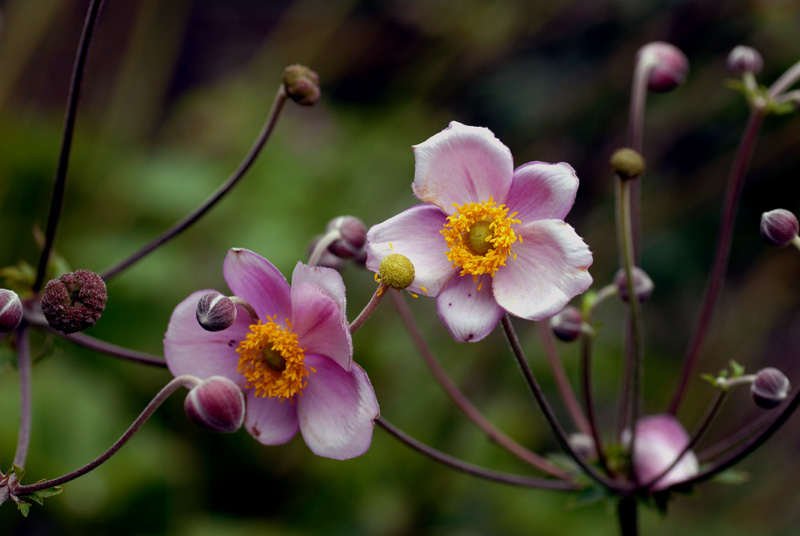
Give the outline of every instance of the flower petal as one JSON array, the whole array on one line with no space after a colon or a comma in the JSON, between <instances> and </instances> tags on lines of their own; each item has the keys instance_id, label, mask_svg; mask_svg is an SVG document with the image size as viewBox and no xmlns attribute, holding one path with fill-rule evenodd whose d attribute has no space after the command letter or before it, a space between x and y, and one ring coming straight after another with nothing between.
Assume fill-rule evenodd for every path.
<instances>
[{"instance_id":1,"label":"flower petal","mask_svg":"<svg viewBox=\"0 0 800 536\"><path fill-rule=\"evenodd\" d=\"M645 417L639 420L637 424L633 456L633 464L639 481L643 484L648 483L666 470L676 459L689 443L689 436L678 421L674 417L665 414ZM687 479L697 474L698 470L698 461L693 451L687 451L681 459L666 475L651 486L654 491L660 490Z\"/></svg>"},{"instance_id":2,"label":"flower petal","mask_svg":"<svg viewBox=\"0 0 800 536\"><path fill-rule=\"evenodd\" d=\"M276 398L263 398L254 396L254 390L250 389L245 392L246 398L246 405L245 426L248 432L261 443L267 445L276 445L286 443L297 433L299 426L297 415L297 404L290 401Z\"/></svg>"},{"instance_id":3,"label":"flower petal","mask_svg":"<svg viewBox=\"0 0 800 536\"><path fill-rule=\"evenodd\" d=\"M467 126L454 121L446 129L413 148L415 157L415 177L412 187L418 198L437 206L449 215L454 212L453 204L460 205L465 203L486 201L491 195L497 204L505 203L512 179L513 161L510 150L487 128Z\"/></svg>"},{"instance_id":4,"label":"flower petal","mask_svg":"<svg viewBox=\"0 0 800 536\"><path fill-rule=\"evenodd\" d=\"M446 221L446 215L434 205L417 205L371 228L367 235L367 268L377 273L381 261L390 254L397 253L407 256L415 267L415 279L409 290L431 296L436 296L447 282L457 274L447 256L448 247L444 238L440 232L443 228Z\"/></svg>"},{"instance_id":5,"label":"flower petal","mask_svg":"<svg viewBox=\"0 0 800 536\"><path fill-rule=\"evenodd\" d=\"M496 272L493 284L493 291L499 305L514 315L531 320L541 320L554 315L564 308L572 298L588 289L593 280L587 270L593 260L588 247L572 227L560 220L540 220L516 228L522 241L513 245L512 253L517 255L516 259L508 258L507 263Z\"/></svg>"},{"instance_id":6,"label":"flower petal","mask_svg":"<svg viewBox=\"0 0 800 536\"><path fill-rule=\"evenodd\" d=\"M578 179L573 168L568 164L564 163L552 164L541 162L532 162L522 165L514 171L512 183L506 204L510 213L518 213L515 217L523 222L527 222L544 219L556 219L563 220L573 206L578 188Z\"/></svg>"},{"instance_id":7,"label":"flower petal","mask_svg":"<svg viewBox=\"0 0 800 536\"><path fill-rule=\"evenodd\" d=\"M340 275L333 269L321 267L311 267L298 262L295 268L292 278L291 294L292 302L292 329L297 336L299 344L309 353L319 354L329 357L345 369L349 369L352 359L352 342L345 310L345 287Z\"/></svg>"},{"instance_id":8,"label":"flower petal","mask_svg":"<svg viewBox=\"0 0 800 536\"><path fill-rule=\"evenodd\" d=\"M307 445L316 455L341 460L362 455L370 447L375 420L379 414L379 408L375 394L364 370L355 363L349 371L344 370L328 358L311 354L306 356L306 362L316 370L309 379L308 385L297 399L297 408L300 430Z\"/></svg>"},{"instance_id":9,"label":"flower petal","mask_svg":"<svg viewBox=\"0 0 800 536\"><path fill-rule=\"evenodd\" d=\"M175 376L187 374L203 379L217 375L223 376L242 386L244 382L242 376L237 372L239 356L236 352L239 342L245 339L252 318L239 307L237 311L237 318L233 325L226 330L215 332L208 332L200 326L196 317L196 310L200 297L213 290L202 290L193 293L179 304L172 313L164 339L164 353L169 370Z\"/></svg>"},{"instance_id":10,"label":"flower petal","mask_svg":"<svg viewBox=\"0 0 800 536\"><path fill-rule=\"evenodd\" d=\"M470 275L456 277L439 295L437 299L437 307L440 318L454 339L460 342L476 342L486 337L495 327L505 312L497 303L491 291L491 275L485 274L478 277L477 284ZM482 290L477 290L480 283Z\"/></svg>"},{"instance_id":11,"label":"flower petal","mask_svg":"<svg viewBox=\"0 0 800 536\"><path fill-rule=\"evenodd\" d=\"M247 300L253 307L261 319L277 315L279 322L291 317L291 302L289 285L284 277L268 260L249 250L240 248L231 248L228 253L224 262L223 271L225 279L233 294Z\"/></svg>"}]
</instances>

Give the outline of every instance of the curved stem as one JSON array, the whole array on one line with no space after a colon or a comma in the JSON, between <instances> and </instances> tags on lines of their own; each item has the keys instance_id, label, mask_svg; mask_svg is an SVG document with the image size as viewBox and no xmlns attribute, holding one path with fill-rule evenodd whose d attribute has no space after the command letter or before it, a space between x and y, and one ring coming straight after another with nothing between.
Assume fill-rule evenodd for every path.
<instances>
[{"instance_id":1,"label":"curved stem","mask_svg":"<svg viewBox=\"0 0 800 536\"><path fill-rule=\"evenodd\" d=\"M769 89L769 95L774 98L796 83L800 78L800 62L797 62L791 67L775 82L772 85Z\"/></svg>"},{"instance_id":2,"label":"curved stem","mask_svg":"<svg viewBox=\"0 0 800 536\"><path fill-rule=\"evenodd\" d=\"M103 4L103 0L92 0L87 13L73 69L68 98L59 157L55 177L44 242L38 265L36 277L33 287L34 293L39 291L43 285L51 252L53 246L63 204L68 166L77 108L81 90L85 66L97 21Z\"/></svg>"},{"instance_id":3,"label":"curved stem","mask_svg":"<svg viewBox=\"0 0 800 536\"><path fill-rule=\"evenodd\" d=\"M510 453L532 466L555 477L564 479L569 478L567 474L543 458L519 444L500 430L479 411L467 398L449 377L428 346L412 316L407 303L398 293L393 293L392 297L402 321L424 361L429 367L435 378L458 408L480 429L490 438Z\"/></svg>"},{"instance_id":4,"label":"curved stem","mask_svg":"<svg viewBox=\"0 0 800 536\"><path fill-rule=\"evenodd\" d=\"M342 238L341 233L338 229L333 229L322 236L315 245L309 257L307 265L312 266L316 266L319 262L323 254L333 243Z\"/></svg>"},{"instance_id":5,"label":"curved stem","mask_svg":"<svg viewBox=\"0 0 800 536\"><path fill-rule=\"evenodd\" d=\"M745 179L747 169L754 149L758 131L764 116L763 110L752 109L737 151L735 160L728 181L714 260L704 294L699 318L685 355L681 377L668 410L671 415L676 415L696 366L700 350L705 338L724 280L731 246L734 222Z\"/></svg>"},{"instance_id":6,"label":"curved stem","mask_svg":"<svg viewBox=\"0 0 800 536\"><path fill-rule=\"evenodd\" d=\"M25 466L30 442L32 413L31 402L31 362L29 332L28 325L25 323L17 329L17 359L20 389L20 422L17 446L13 464L21 468Z\"/></svg>"},{"instance_id":7,"label":"curved stem","mask_svg":"<svg viewBox=\"0 0 800 536\"><path fill-rule=\"evenodd\" d=\"M250 150L238 168L220 188L190 214L142 248L116 265L103 272L101 276L106 282L145 256L182 232L198 220L229 192L247 172L254 162L269 138L277 122L287 98L283 84L281 86L274 100L272 108L266 122Z\"/></svg>"},{"instance_id":8,"label":"curved stem","mask_svg":"<svg viewBox=\"0 0 800 536\"><path fill-rule=\"evenodd\" d=\"M391 424L380 416L375 422L388 432L406 445L430 458L456 470L487 480L524 487L554 490L577 490L581 487L573 483L560 480L550 480L520 476L495 471L464 462L426 445L413 438Z\"/></svg>"},{"instance_id":9,"label":"curved stem","mask_svg":"<svg viewBox=\"0 0 800 536\"><path fill-rule=\"evenodd\" d=\"M350 325L350 333L353 334L368 320L375 311L382 300L385 294L391 290L382 283L381 283L370 300L362 311Z\"/></svg>"}]
</instances>

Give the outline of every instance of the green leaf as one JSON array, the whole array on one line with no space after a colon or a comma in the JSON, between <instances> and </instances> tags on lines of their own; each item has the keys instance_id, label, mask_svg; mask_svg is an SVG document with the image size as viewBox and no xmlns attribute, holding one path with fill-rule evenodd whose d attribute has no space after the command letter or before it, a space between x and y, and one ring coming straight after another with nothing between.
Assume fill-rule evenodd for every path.
<instances>
[{"instance_id":1,"label":"green leaf","mask_svg":"<svg viewBox=\"0 0 800 536\"><path fill-rule=\"evenodd\" d=\"M27 517L29 512L30 506L30 504L22 501L18 501L20 502L17 502L18 509L23 516L23 517Z\"/></svg>"},{"instance_id":2,"label":"green leaf","mask_svg":"<svg viewBox=\"0 0 800 536\"><path fill-rule=\"evenodd\" d=\"M730 365L732 372L732 378L737 378L743 376L745 371L744 367L733 360L731 360Z\"/></svg>"},{"instance_id":3,"label":"green leaf","mask_svg":"<svg viewBox=\"0 0 800 536\"><path fill-rule=\"evenodd\" d=\"M749 481L750 478L748 473L744 471L736 469L729 469L719 473L713 477L713 481L724 484L735 485L740 485Z\"/></svg>"}]
</instances>

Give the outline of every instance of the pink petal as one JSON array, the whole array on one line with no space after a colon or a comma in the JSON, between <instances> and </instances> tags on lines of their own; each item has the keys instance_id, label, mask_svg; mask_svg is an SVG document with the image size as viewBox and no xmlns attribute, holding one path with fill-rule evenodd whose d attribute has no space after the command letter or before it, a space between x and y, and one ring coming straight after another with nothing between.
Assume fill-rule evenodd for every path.
<instances>
[{"instance_id":1,"label":"pink petal","mask_svg":"<svg viewBox=\"0 0 800 536\"><path fill-rule=\"evenodd\" d=\"M494 295L499 305L514 315L531 320L541 320L554 315L564 308L571 299L587 290L593 281L587 270L593 260L588 247L572 227L560 220L540 220L516 228L522 241L512 245L512 253L517 255L516 259L508 258L505 265L496 272L493 284Z\"/></svg>"},{"instance_id":2,"label":"pink petal","mask_svg":"<svg viewBox=\"0 0 800 536\"><path fill-rule=\"evenodd\" d=\"M239 355L236 351L240 342L246 338L251 320L250 316L239 307L237 311L237 318L233 325L226 330L215 332L208 332L200 326L196 318L196 308L200 297L212 290L202 290L193 293L179 304L172 313L164 339L164 353L169 370L175 376L187 374L203 379L217 375L223 376L242 386L244 383L243 378L237 371Z\"/></svg>"},{"instance_id":3,"label":"pink petal","mask_svg":"<svg viewBox=\"0 0 800 536\"><path fill-rule=\"evenodd\" d=\"M689 443L689 436L678 421L670 415L654 415L639 420L637 424L633 458L633 465L640 483L645 484L656 478L668 468ZM663 489L692 477L698 473L698 461L693 451L688 451L675 466L662 478L650 487L655 491Z\"/></svg>"},{"instance_id":4,"label":"pink petal","mask_svg":"<svg viewBox=\"0 0 800 536\"><path fill-rule=\"evenodd\" d=\"M532 162L515 169L507 204L510 213L518 212L516 218L524 223L544 219L564 219L574 204L578 186L578 179L573 168L567 163L550 164L541 162Z\"/></svg>"},{"instance_id":5,"label":"pink petal","mask_svg":"<svg viewBox=\"0 0 800 536\"><path fill-rule=\"evenodd\" d=\"M308 384L301 396L297 397L297 409L301 432L307 445L316 455L341 460L362 455L370 447L375 420L379 414L379 409L375 394L364 370L355 363L349 371L344 370L329 359L322 356L306 355L306 362L317 371L310 376Z\"/></svg>"},{"instance_id":6,"label":"pink petal","mask_svg":"<svg viewBox=\"0 0 800 536\"><path fill-rule=\"evenodd\" d=\"M453 204L460 205L465 203L487 201L491 195L497 204L504 204L513 178L513 160L510 150L494 136L489 129L464 125L454 121L448 127L421 144L414 147L416 165L413 189L419 199L436 205L449 215L454 212Z\"/></svg>"},{"instance_id":7,"label":"pink petal","mask_svg":"<svg viewBox=\"0 0 800 536\"><path fill-rule=\"evenodd\" d=\"M470 275L458 276L440 293L437 299L437 307L440 318L454 339L460 342L476 342L486 337L495 327L505 312L497 303L491 291L491 275L485 274L478 277L477 284ZM482 290L477 290L480 283Z\"/></svg>"},{"instance_id":8,"label":"pink petal","mask_svg":"<svg viewBox=\"0 0 800 536\"><path fill-rule=\"evenodd\" d=\"M291 302L289 285L283 275L268 261L259 255L249 250L240 248L232 248L228 253L224 262L223 271L225 279L233 294L247 300L253 307L261 319L277 315L277 321L282 322L286 319L291 317Z\"/></svg>"},{"instance_id":9,"label":"pink petal","mask_svg":"<svg viewBox=\"0 0 800 536\"><path fill-rule=\"evenodd\" d=\"M371 228L367 235L367 268L377 273L381 261L390 254L395 253L406 255L415 267L415 279L409 290L435 297L442 288L456 273L446 255L448 248L444 238L440 232L443 228L447 218L440 209L432 205L417 205Z\"/></svg>"},{"instance_id":10,"label":"pink petal","mask_svg":"<svg viewBox=\"0 0 800 536\"><path fill-rule=\"evenodd\" d=\"M291 292L293 311L292 323L294 332L298 337L299 344L309 353L320 354L329 357L345 369L349 369L352 359L352 342L345 310L345 291L344 284L338 272L329 268L307 266L298 262L293 274Z\"/></svg>"},{"instance_id":11,"label":"pink petal","mask_svg":"<svg viewBox=\"0 0 800 536\"><path fill-rule=\"evenodd\" d=\"M290 401L276 398L265 398L253 396L255 391L251 389L245 392L246 398L246 406L245 426L248 432L261 443L267 445L276 445L288 442L297 432L299 428L297 413L297 404Z\"/></svg>"}]
</instances>

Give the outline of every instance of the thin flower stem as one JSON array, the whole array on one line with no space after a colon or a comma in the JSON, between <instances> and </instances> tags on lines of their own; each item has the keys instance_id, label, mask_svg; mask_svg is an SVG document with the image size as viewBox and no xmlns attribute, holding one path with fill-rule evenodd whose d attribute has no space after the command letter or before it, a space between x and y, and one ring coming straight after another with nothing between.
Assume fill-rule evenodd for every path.
<instances>
[{"instance_id":1,"label":"thin flower stem","mask_svg":"<svg viewBox=\"0 0 800 536\"><path fill-rule=\"evenodd\" d=\"M38 265L36 277L33 287L33 292L38 292L42 287L45 279L50 256L54 243L64 199L67 173L78 103L87 59L96 26L104 0L92 0L88 9L73 69L67 102L60 152L55 177L44 242Z\"/></svg>"},{"instance_id":2,"label":"thin flower stem","mask_svg":"<svg viewBox=\"0 0 800 536\"><path fill-rule=\"evenodd\" d=\"M341 232L337 229L333 229L321 237L315 246L309 258L308 263L309 266L316 266L319 262L322 255L330 245L341 238Z\"/></svg>"},{"instance_id":3,"label":"thin flower stem","mask_svg":"<svg viewBox=\"0 0 800 536\"><path fill-rule=\"evenodd\" d=\"M634 496L630 494L625 494L620 497L617 508L617 512L619 523L621 536L638 536L639 532L638 527L638 504Z\"/></svg>"},{"instance_id":4,"label":"thin flower stem","mask_svg":"<svg viewBox=\"0 0 800 536\"><path fill-rule=\"evenodd\" d=\"M591 428L581 409L580 405L569 382L567 376L555 345L553 333L549 326L548 322L536 322L537 326L547 358L563 400L568 411L575 425L580 432L587 435L591 435Z\"/></svg>"},{"instance_id":5,"label":"thin flower stem","mask_svg":"<svg viewBox=\"0 0 800 536\"><path fill-rule=\"evenodd\" d=\"M593 479L607 488L613 490L621 490L621 485L600 473L573 449L564 430L561 426L545 397L526 358L510 320L509 316L505 315L501 318L501 323L512 351L513 355L519 366L530 390L551 427L560 446L581 468L588 475Z\"/></svg>"},{"instance_id":6,"label":"thin flower stem","mask_svg":"<svg viewBox=\"0 0 800 536\"><path fill-rule=\"evenodd\" d=\"M370 300L362 311L350 325L350 333L353 334L368 320L375 311L386 293L392 291L385 284L381 283Z\"/></svg>"},{"instance_id":7,"label":"thin flower stem","mask_svg":"<svg viewBox=\"0 0 800 536\"><path fill-rule=\"evenodd\" d=\"M641 154L643 150L643 126L649 77L653 68L654 64L647 54L642 54L636 64L632 84L628 131L628 147ZM641 217L640 184L638 180L631 187L631 213L633 245L635 263L639 265L641 237Z\"/></svg>"},{"instance_id":8,"label":"thin flower stem","mask_svg":"<svg viewBox=\"0 0 800 536\"><path fill-rule=\"evenodd\" d=\"M487 480L523 487L567 491L580 489L579 485L571 482L560 480L551 480L514 475L491 470L465 462L446 454L420 442L397 428L381 417L375 421L393 436L411 448L430 458L456 470Z\"/></svg>"},{"instance_id":9,"label":"thin flower stem","mask_svg":"<svg viewBox=\"0 0 800 536\"><path fill-rule=\"evenodd\" d=\"M697 454L698 458L701 462L715 457L724 452L729 450L755 434L760 432L767 428L774 418L773 414L769 413L764 415L757 419L742 427L735 432Z\"/></svg>"},{"instance_id":10,"label":"thin flower stem","mask_svg":"<svg viewBox=\"0 0 800 536\"><path fill-rule=\"evenodd\" d=\"M582 384L584 401L590 434L594 442L598 460L605 473L612 477L614 476L609 466L599 428L597 423L592 386L592 349L593 335L585 332L581 335L580 343L581 347L582 379Z\"/></svg>"},{"instance_id":11,"label":"thin flower stem","mask_svg":"<svg viewBox=\"0 0 800 536\"><path fill-rule=\"evenodd\" d=\"M702 345L705 339L725 277L731 246L734 222L748 167L754 149L758 131L764 117L763 110L752 109L736 154L735 160L728 180L714 260L705 289L699 317L692 338L685 354L682 374L668 410L671 415L676 415L682 402L689 382L693 375Z\"/></svg>"},{"instance_id":12,"label":"thin flower stem","mask_svg":"<svg viewBox=\"0 0 800 536\"><path fill-rule=\"evenodd\" d=\"M106 282L185 230L198 220L228 193L248 171L267 142L279 118L287 97L283 84L281 84L274 101L269 115L261 131L247 155L236 170L220 188L190 214L142 248L116 265L103 272L101 276Z\"/></svg>"},{"instance_id":13,"label":"thin flower stem","mask_svg":"<svg viewBox=\"0 0 800 536\"><path fill-rule=\"evenodd\" d=\"M29 329L26 322L17 329L17 361L20 390L20 422L17 446L13 464L21 468L25 466L30 443L32 411L31 402L31 363Z\"/></svg>"},{"instance_id":14,"label":"thin flower stem","mask_svg":"<svg viewBox=\"0 0 800 536\"><path fill-rule=\"evenodd\" d=\"M774 98L778 96L797 82L800 78L800 62L797 62L791 67L775 82L771 86L768 91L770 96Z\"/></svg>"},{"instance_id":15,"label":"thin flower stem","mask_svg":"<svg viewBox=\"0 0 800 536\"><path fill-rule=\"evenodd\" d=\"M25 486L18 486L12 492L17 496L22 496L66 483L79 477L93 470L113 456L141 427L164 401L179 388L184 386L190 388L198 384L199 380L192 376L178 376L170 381L166 386L161 389L122 436L103 454L88 464L72 472L57 478Z\"/></svg>"},{"instance_id":16,"label":"thin flower stem","mask_svg":"<svg viewBox=\"0 0 800 536\"><path fill-rule=\"evenodd\" d=\"M480 429L491 439L518 458L539 470L561 479L567 479L568 475L545 459L519 444L491 423L465 396L447 374L425 341L412 315L407 303L399 293L393 293L392 297L401 320L409 333L419 353L437 380L459 409Z\"/></svg>"}]
</instances>

